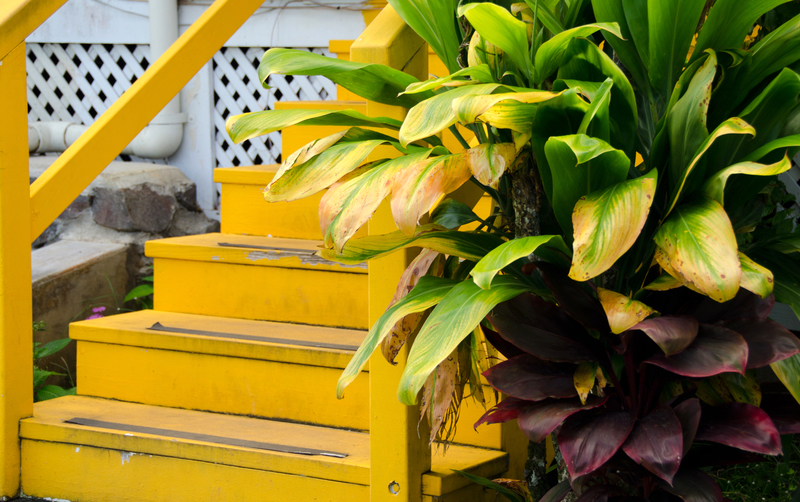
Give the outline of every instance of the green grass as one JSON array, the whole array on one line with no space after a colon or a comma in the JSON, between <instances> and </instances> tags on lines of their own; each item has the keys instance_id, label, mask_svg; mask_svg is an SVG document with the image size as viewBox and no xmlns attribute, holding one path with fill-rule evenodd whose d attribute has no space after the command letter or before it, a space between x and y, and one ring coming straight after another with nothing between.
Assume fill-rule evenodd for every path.
<instances>
[{"instance_id":1,"label":"green grass","mask_svg":"<svg viewBox=\"0 0 800 502\"><path fill-rule=\"evenodd\" d=\"M800 435L784 436L783 441L784 457L766 457L763 463L738 465L723 469L714 470L710 472L721 488L724 496L734 502L798 502L800 498L793 498L800 488Z\"/></svg>"}]
</instances>

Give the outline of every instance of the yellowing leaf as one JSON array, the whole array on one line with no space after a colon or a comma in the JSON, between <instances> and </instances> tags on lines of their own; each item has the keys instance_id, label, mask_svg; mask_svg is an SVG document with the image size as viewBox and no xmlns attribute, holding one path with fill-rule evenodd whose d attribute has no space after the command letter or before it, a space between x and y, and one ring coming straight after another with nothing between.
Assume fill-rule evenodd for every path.
<instances>
[{"instance_id":1,"label":"yellowing leaf","mask_svg":"<svg viewBox=\"0 0 800 502\"><path fill-rule=\"evenodd\" d=\"M511 129L517 132L524 133L531 131L531 122L535 113L536 107L530 105L543 102L557 97L561 93L554 93L546 91L531 91L529 92L506 93L489 95L474 95L461 97L453 101L452 106L458 121L465 124L473 123L479 118L496 127Z\"/></svg>"},{"instance_id":2,"label":"yellowing leaf","mask_svg":"<svg viewBox=\"0 0 800 502\"><path fill-rule=\"evenodd\" d=\"M659 264L672 275L687 285L691 284L695 288L716 301L721 303L733 298L738 291L741 277L741 271L735 234L727 214L719 203L711 199L704 198L696 202L678 207L657 232L654 240L662 252L655 254Z\"/></svg>"},{"instance_id":3,"label":"yellowing leaf","mask_svg":"<svg viewBox=\"0 0 800 502\"><path fill-rule=\"evenodd\" d=\"M497 144L481 144L464 152L466 162L476 179L484 185L498 189L501 176L513 162L516 156L516 149L513 143L501 143Z\"/></svg>"},{"instance_id":4,"label":"yellowing leaf","mask_svg":"<svg viewBox=\"0 0 800 502\"><path fill-rule=\"evenodd\" d=\"M280 167L273 178L272 182L274 182L282 177L286 171L290 169L296 165L300 165L321 153L336 143L349 131L345 130L326 137L314 140L305 145L291 154L282 162Z\"/></svg>"},{"instance_id":5,"label":"yellowing leaf","mask_svg":"<svg viewBox=\"0 0 800 502\"><path fill-rule=\"evenodd\" d=\"M615 184L608 188L581 197L575 205L572 215L572 222L574 230L573 257L569 277L575 280L583 281L596 277L610 268L636 241L647 219L656 189L656 180L650 177L640 177L635 179Z\"/></svg>"},{"instance_id":6,"label":"yellowing leaf","mask_svg":"<svg viewBox=\"0 0 800 502\"><path fill-rule=\"evenodd\" d=\"M399 229L407 235L413 235L420 217L429 211L440 197L457 189L470 178L471 174L463 154L438 156L410 166L400 171L396 174L392 190L391 205L392 214Z\"/></svg>"},{"instance_id":7,"label":"yellowing leaf","mask_svg":"<svg viewBox=\"0 0 800 502\"><path fill-rule=\"evenodd\" d=\"M705 294L691 283L684 282L682 275L671 266L670 260L666 253L660 248L656 248L654 257L657 262L666 273L661 276L651 284L653 290L662 291L684 286L699 294ZM672 278L674 282L669 281L667 277ZM655 289L660 286L663 289Z\"/></svg>"},{"instance_id":8,"label":"yellowing leaf","mask_svg":"<svg viewBox=\"0 0 800 502\"><path fill-rule=\"evenodd\" d=\"M611 329L614 334L620 334L643 321L650 315L655 312L652 308L640 302L618 293L601 288L597 288L598 297L607 316Z\"/></svg>"},{"instance_id":9,"label":"yellowing leaf","mask_svg":"<svg viewBox=\"0 0 800 502\"><path fill-rule=\"evenodd\" d=\"M582 362L577 367L574 374L574 383L575 387L578 392L582 404L585 404L588 396L594 386L597 369L597 363L589 362Z\"/></svg>"},{"instance_id":10,"label":"yellowing leaf","mask_svg":"<svg viewBox=\"0 0 800 502\"><path fill-rule=\"evenodd\" d=\"M665 291L678 288L684 285L681 281L677 279L668 273L665 273L660 276L647 285L644 289L655 291Z\"/></svg>"},{"instance_id":11,"label":"yellowing leaf","mask_svg":"<svg viewBox=\"0 0 800 502\"><path fill-rule=\"evenodd\" d=\"M430 434L429 445L435 440L453 400L453 394L456 384L456 376L458 369L457 356L455 352L439 364L435 372L431 373L423 388L423 399L420 410L421 417L426 416L430 425Z\"/></svg>"},{"instance_id":12,"label":"yellowing leaf","mask_svg":"<svg viewBox=\"0 0 800 502\"><path fill-rule=\"evenodd\" d=\"M742 270L741 283L741 287L763 298L772 294L774 281L774 276L770 270L758 264L739 251L740 266Z\"/></svg>"},{"instance_id":13,"label":"yellowing leaf","mask_svg":"<svg viewBox=\"0 0 800 502\"><path fill-rule=\"evenodd\" d=\"M738 174L743 174L759 176L770 176L779 174L788 170L791 168L791 162L787 155L775 164L768 165L751 162L743 162L735 164L720 171L711 176L704 186L703 190L707 196L717 201L721 204L724 204L724 191L727 180L731 175Z\"/></svg>"}]
</instances>

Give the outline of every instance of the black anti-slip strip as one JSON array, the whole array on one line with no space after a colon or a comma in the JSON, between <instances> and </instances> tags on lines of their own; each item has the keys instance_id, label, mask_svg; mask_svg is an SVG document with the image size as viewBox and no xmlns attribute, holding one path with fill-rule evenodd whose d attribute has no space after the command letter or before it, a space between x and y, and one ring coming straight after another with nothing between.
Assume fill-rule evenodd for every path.
<instances>
[{"instance_id":1,"label":"black anti-slip strip","mask_svg":"<svg viewBox=\"0 0 800 502\"><path fill-rule=\"evenodd\" d=\"M360 347L352 345L325 343L303 340L289 339L240 334L189 329L163 326L162 324L157 322L147 330L186 334L242 340L255 341L290 345L317 348L355 351Z\"/></svg>"},{"instance_id":2,"label":"black anti-slip strip","mask_svg":"<svg viewBox=\"0 0 800 502\"><path fill-rule=\"evenodd\" d=\"M309 251L308 249L288 248L284 248L264 246L244 244L228 243L222 242L218 242L217 245L221 247L243 248L246 249L260 249L272 251L285 252L302 253L310 255L314 255L316 253L313 251Z\"/></svg>"},{"instance_id":3,"label":"black anti-slip strip","mask_svg":"<svg viewBox=\"0 0 800 502\"><path fill-rule=\"evenodd\" d=\"M105 429L163 436L218 444L294 454L313 456L323 456L339 458L346 458L347 454L307 448L282 445L224 437L149 427L140 426L82 418L77 417L65 421L65 423Z\"/></svg>"}]
</instances>

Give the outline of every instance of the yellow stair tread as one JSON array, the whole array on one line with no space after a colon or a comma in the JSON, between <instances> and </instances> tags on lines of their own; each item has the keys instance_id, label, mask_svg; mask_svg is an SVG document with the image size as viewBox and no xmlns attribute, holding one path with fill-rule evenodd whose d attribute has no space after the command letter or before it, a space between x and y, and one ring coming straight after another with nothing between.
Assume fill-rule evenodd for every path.
<instances>
[{"instance_id":1,"label":"yellow stair tread","mask_svg":"<svg viewBox=\"0 0 800 502\"><path fill-rule=\"evenodd\" d=\"M70 327L70 337L75 340L241 358L265 360L337 368L345 368L365 336L365 331L348 329L209 316L152 310L143 310L102 318L72 323ZM157 330L151 329L157 323L164 327ZM195 333L180 332L175 329L195 331Z\"/></svg>"},{"instance_id":2,"label":"yellow stair tread","mask_svg":"<svg viewBox=\"0 0 800 502\"><path fill-rule=\"evenodd\" d=\"M369 484L369 437L366 433L245 417L128 403L80 396L69 396L35 404L33 417L22 420L20 430L22 439L96 447L120 451L179 458L311 477L364 485ZM451 469L467 470L478 475L490 476L503 473L508 463L507 454L501 451L452 445L444 456L434 450L432 471L423 475L423 490L426 495L438 496L469 484L466 479L455 473ZM66 423L81 418L84 424Z\"/></svg>"},{"instance_id":3,"label":"yellow stair tread","mask_svg":"<svg viewBox=\"0 0 800 502\"><path fill-rule=\"evenodd\" d=\"M269 164L265 165L244 166L217 168L214 171L214 182L221 183L267 186L272 179L280 166L279 164Z\"/></svg>"},{"instance_id":4,"label":"yellow stair tread","mask_svg":"<svg viewBox=\"0 0 800 502\"><path fill-rule=\"evenodd\" d=\"M348 109L353 109L361 113L365 113L366 107L366 101L356 100L306 100L302 101L281 101L275 102L275 110L298 109L316 109L325 110ZM320 127L318 126L293 126L296 127Z\"/></svg>"},{"instance_id":5,"label":"yellow stair tread","mask_svg":"<svg viewBox=\"0 0 800 502\"><path fill-rule=\"evenodd\" d=\"M347 273L367 274L367 264L345 265L325 260L315 254L322 247L322 242L313 240L275 238L267 236L254 236L234 234L210 233L206 234L168 238L148 241L145 246L145 253L148 257L221 263L228 263L248 265L316 270L324 270Z\"/></svg>"}]
</instances>

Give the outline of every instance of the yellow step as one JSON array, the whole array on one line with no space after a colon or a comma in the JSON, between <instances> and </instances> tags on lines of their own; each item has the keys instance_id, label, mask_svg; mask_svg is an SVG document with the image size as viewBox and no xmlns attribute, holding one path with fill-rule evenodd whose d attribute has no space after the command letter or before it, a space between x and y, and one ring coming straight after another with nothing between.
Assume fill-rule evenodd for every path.
<instances>
[{"instance_id":1,"label":"yellow step","mask_svg":"<svg viewBox=\"0 0 800 502\"><path fill-rule=\"evenodd\" d=\"M314 241L213 233L149 241L145 248L146 255L155 259L155 309L161 311L362 329L367 329L367 265L343 265L321 259L314 254L322 243Z\"/></svg>"},{"instance_id":2,"label":"yellow step","mask_svg":"<svg viewBox=\"0 0 800 502\"><path fill-rule=\"evenodd\" d=\"M277 172L279 165L264 165L262 166L246 166L216 169L214 175L215 181L222 184L221 195L221 229L223 233L262 236L269 236L281 238L321 240L323 237L320 229L318 207L324 192L297 201L268 203L264 199L262 191ZM357 238L366 235L365 227L356 234Z\"/></svg>"},{"instance_id":3,"label":"yellow step","mask_svg":"<svg viewBox=\"0 0 800 502\"><path fill-rule=\"evenodd\" d=\"M335 126L291 126L282 130L281 134L282 154L283 159L310 142L336 133L345 129L347 127ZM299 109L308 110L333 110L350 109L366 115L366 101L356 101L330 100L328 101L284 101L275 103L275 110Z\"/></svg>"},{"instance_id":4,"label":"yellow step","mask_svg":"<svg viewBox=\"0 0 800 502\"><path fill-rule=\"evenodd\" d=\"M336 382L365 335L364 331L224 318L148 310L74 323L70 326L70 338L77 340L79 385L78 394L153 405L246 415L352 429L368 430L368 377L366 371L349 386L346 399L336 400Z\"/></svg>"},{"instance_id":5,"label":"yellow step","mask_svg":"<svg viewBox=\"0 0 800 502\"><path fill-rule=\"evenodd\" d=\"M85 501L146 502L150 501L195 502L200 500L229 501L367 501L369 497L369 436L365 433L244 417L158 407L76 396L36 403L33 417L21 421L22 457L22 492L32 496ZM434 455L432 470L423 476L424 500L454 502L473 500L490 500L491 495L451 470L460 469L485 477L501 476L507 467L508 455L500 451L453 445L444 456L439 452Z\"/></svg>"}]
</instances>

